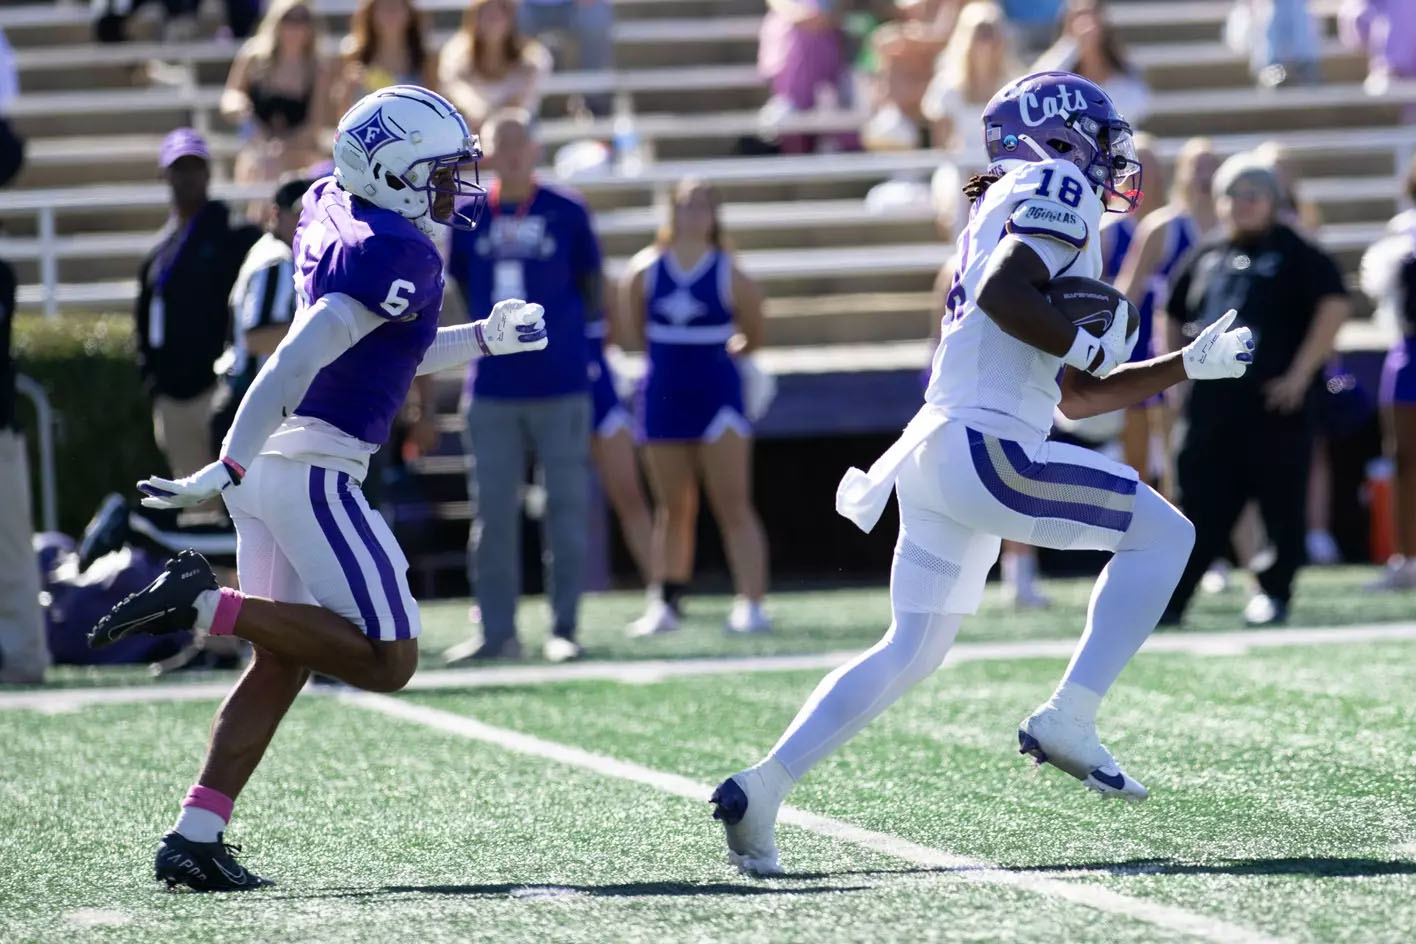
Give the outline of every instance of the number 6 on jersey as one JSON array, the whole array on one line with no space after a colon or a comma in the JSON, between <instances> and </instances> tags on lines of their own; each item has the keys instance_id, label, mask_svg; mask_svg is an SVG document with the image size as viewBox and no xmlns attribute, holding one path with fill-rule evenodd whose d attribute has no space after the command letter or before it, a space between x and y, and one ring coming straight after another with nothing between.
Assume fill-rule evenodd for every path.
<instances>
[{"instance_id":1,"label":"number 6 on jersey","mask_svg":"<svg viewBox=\"0 0 1416 944\"><path fill-rule=\"evenodd\" d=\"M411 298L403 296L403 292L411 293L415 291L415 285L410 281L402 279L396 279L391 282L385 299L380 303L380 307L392 317L397 318L402 316L409 306Z\"/></svg>"}]
</instances>

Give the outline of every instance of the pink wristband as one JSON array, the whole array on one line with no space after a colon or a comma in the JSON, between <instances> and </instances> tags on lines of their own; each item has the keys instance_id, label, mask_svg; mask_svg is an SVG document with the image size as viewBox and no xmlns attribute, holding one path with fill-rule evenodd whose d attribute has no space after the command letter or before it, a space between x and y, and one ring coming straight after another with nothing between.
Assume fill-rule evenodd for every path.
<instances>
[{"instance_id":1,"label":"pink wristband","mask_svg":"<svg viewBox=\"0 0 1416 944\"><path fill-rule=\"evenodd\" d=\"M474 323L474 333L477 344L483 356L491 356L492 353L485 340L483 331L484 321L479 321Z\"/></svg>"}]
</instances>

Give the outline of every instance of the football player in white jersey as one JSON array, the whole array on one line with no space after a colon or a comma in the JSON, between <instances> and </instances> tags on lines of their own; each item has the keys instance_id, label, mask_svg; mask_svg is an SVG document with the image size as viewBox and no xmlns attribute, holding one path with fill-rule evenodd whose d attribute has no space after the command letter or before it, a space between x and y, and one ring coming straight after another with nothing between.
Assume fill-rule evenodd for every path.
<instances>
[{"instance_id":1,"label":"football player in white jersey","mask_svg":"<svg viewBox=\"0 0 1416 944\"><path fill-rule=\"evenodd\" d=\"M712 797L734 864L758 875L780 871L774 833L777 810L795 782L941 663L965 615L974 613L1002 538L1045 547L1107 550L1115 553L1097 581L1082 638L1054 694L1019 727L1020 750L1106 795L1143 800L1148 791L1123 771L1095 734L1095 717L1102 698L1155 625L1187 560L1193 541L1193 525L1130 469L1083 448L1046 441L1055 407L1073 419L1127 407L1184 380L1204 381L1241 376L1253 356L1249 329L1232 327L1233 311L1209 326L1184 351L1126 365L1135 338L1126 336L1129 311L1123 302L1100 338L1075 325L1049 302L1043 290L1058 276L1100 277L1102 262L1097 236L1102 212L1134 208L1141 176L1128 125L1099 87L1069 72L1026 75L998 92L985 109L982 129L992 166L964 188L972 203L969 224L957 242L958 259L925 405L869 472L849 469L838 490L837 510L868 532L896 489L901 519L890 583L892 623L879 644L825 677L764 760L722 782Z\"/></svg>"}]
</instances>

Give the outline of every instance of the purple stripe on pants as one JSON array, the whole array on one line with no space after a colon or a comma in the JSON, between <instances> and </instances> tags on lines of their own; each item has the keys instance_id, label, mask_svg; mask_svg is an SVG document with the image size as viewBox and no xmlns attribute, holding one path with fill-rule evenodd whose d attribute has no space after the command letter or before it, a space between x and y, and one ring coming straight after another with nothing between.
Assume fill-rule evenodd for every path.
<instances>
[{"instance_id":1,"label":"purple stripe on pants","mask_svg":"<svg viewBox=\"0 0 1416 944\"><path fill-rule=\"evenodd\" d=\"M364 544L375 565L393 617L396 639L406 639L411 637L410 625L392 564L385 550L375 537L362 509L352 493L347 473L339 472L336 485L342 503L348 514L356 532Z\"/></svg>"},{"instance_id":2,"label":"purple stripe on pants","mask_svg":"<svg viewBox=\"0 0 1416 944\"><path fill-rule=\"evenodd\" d=\"M374 638L379 638L378 618L370 597L362 571L352 549L337 525L329 505L326 490L326 469L313 465L310 470L309 490L312 509L324 535L333 550L351 590L364 625L365 634Z\"/></svg>"}]
</instances>

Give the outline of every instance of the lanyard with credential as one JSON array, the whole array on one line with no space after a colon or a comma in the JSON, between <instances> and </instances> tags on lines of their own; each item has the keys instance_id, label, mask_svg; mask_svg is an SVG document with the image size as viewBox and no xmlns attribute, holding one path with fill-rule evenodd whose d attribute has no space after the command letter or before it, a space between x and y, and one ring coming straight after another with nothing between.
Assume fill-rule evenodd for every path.
<instances>
[{"instance_id":1,"label":"lanyard with credential","mask_svg":"<svg viewBox=\"0 0 1416 944\"><path fill-rule=\"evenodd\" d=\"M496 241L499 237L495 223L492 227L492 254L493 264L491 298L492 304L511 298L527 298L523 260L519 258L502 259L497 253ZM529 192L519 203L514 213L514 227L518 229L535 199L537 190L534 182ZM488 195L488 207L492 218L502 215L500 180L493 182ZM509 236L514 241L520 237L514 230Z\"/></svg>"},{"instance_id":2,"label":"lanyard with credential","mask_svg":"<svg viewBox=\"0 0 1416 944\"><path fill-rule=\"evenodd\" d=\"M165 256L160 252L153 262L162 264L153 279L149 307L148 342L150 348L156 349L162 347L165 339L165 305L163 299L164 288L185 248L202 213L198 211L183 227L180 233L167 244L173 247Z\"/></svg>"}]
</instances>

